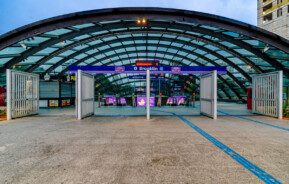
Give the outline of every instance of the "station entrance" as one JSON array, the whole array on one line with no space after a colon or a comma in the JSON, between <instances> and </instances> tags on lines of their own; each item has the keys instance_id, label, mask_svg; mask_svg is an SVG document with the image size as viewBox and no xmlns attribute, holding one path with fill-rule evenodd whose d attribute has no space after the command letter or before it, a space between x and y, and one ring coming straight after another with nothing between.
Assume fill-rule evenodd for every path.
<instances>
[{"instance_id":1,"label":"station entrance","mask_svg":"<svg viewBox=\"0 0 289 184\"><path fill-rule=\"evenodd\" d=\"M96 106L100 107L98 98L98 103L95 102L94 86L94 74L105 73L142 73L146 73L146 95L140 98L144 108L146 109L142 111L146 115L147 119L150 119L151 114L156 111L158 115L162 114L160 109L150 109L154 106L155 102L152 102L151 93L151 73L164 73L166 72L176 74L181 74L182 72L186 74L200 74L200 85L199 92L200 94L198 108L200 114L216 119L218 114L217 95L217 76L220 75L226 74L226 69L221 67L214 68L210 67L191 67L168 67L164 68L160 67L149 67L140 69L134 66L109 66L93 67L89 66L83 67L75 67L71 66L71 73L77 73L77 90L77 104L76 106L77 118L81 119L90 115L100 115L99 113L95 113ZM276 117L282 118L282 97L281 93L282 89L282 72L270 73L253 76L253 113ZM116 110L122 113L117 115L126 115L125 111L121 111L120 108ZM128 111L134 113L138 111L130 109ZM188 115L194 115L189 111ZM110 112L108 115L114 113ZM90 92L86 91L90 89ZM137 114L130 114L135 115Z\"/></svg>"},{"instance_id":2,"label":"station entrance","mask_svg":"<svg viewBox=\"0 0 289 184\"><path fill-rule=\"evenodd\" d=\"M77 106L78 111L72 113L79 119L95 114L100 115L103 108L92 111L91 107L104 106L108 108L112 106L123 107L118 109L118 115L123 115L124 107L146 107L151 100L154 105L147 108L135 108L134 110L127 108L127 113L136 114L139 109L141 115L152 115L157 114L155 107L166 106L174 110L178 108L186 115L192 115L189 108L180 109L186 102L196 98L196 110L193 114L203 114L215 119L221 113L220 102L245 103L246 99L247 88L252 87L252 112L258 114L281 118L282 114L282 97L281 74L275 74L267 72L284 70L284 86L288 86L289 66L287 61L289 50L287 41L282 39L276 39L276 35L261 30L251 25L225 18L197 12L189 11L158 8L118 8L89 11L52 18L22 27L0 37L0 53L2 86L0 86L0 104L5 105L5 91L7 86L8 119L37 114L39 106L48 110L60 108ZM160 65L171 68L164 72L164 79L153 79L156 71L150 70L151 96L146 91L146 78L142 78L138 81L129 78L141 73L145 77L147 70L129 75L122 69L143 60L158 60ZM179 66L216 67L227 66L227 74L223 75L217 72L217 86L210 85L216 80L206 73L187 73L179 72ZM35 95L30 94L31 80L20 77L8 77L5 86L6 68L21 71L28 75L35 73L39 74L40 83L39 92ZM177 81L190 82L190 78L186 79L186 75L192 75L197 84L192 88L188 87L179 93L172 93L170 88L166 86L159 85L164 94L159 93L157 81L167 83ZM93 73L80 67L82 81L71 79L70 66L111 66L114 73L108 73L111 69L100 68L100 73ZM77 91L75 89L87 88L85 81L90 81L91 74L101 87L94 86L95 92ZM236 113L237 105L233 111L230 105L224 104L230 113ZM171 88L179 90L181 85L177 84ZM43 88L55 89L40 93ZM284 93L284 100L288 96L289 90ZM35 82L32 75L32 87ZM289 100L284 104L288 106ZM249 113L244 107L244 112Z\"/></svg>"},{"instance_id":3,"label":"station entrance","mask_svg":"<svg viewBox=\"0 0 289 184\"><path fill-rule=\"evenodd\" d=\"M213 119L217 119L218 113L222 115L222 111L218 111L217 96L217 81L218 75L222 75L226 74L226 67L184 67L180 66L168 67L148 67L120 66L72 66L70 72L76 74L76 100L75 113L78 120L95 115L102 115L96 111L102 111L97 107L100 107L100 100L95 93L95 74L104 73L118 73L145 74L146 92L144 96L134 98L140 107L146 107L144 108L125 109L119 108L113 110L117 111L119 116L142 115L149 119L151 118L151 115L167 115L167 112L186 111L188 115L197 115L201 114L209 117ZM199 100L196 104L196 108L180 108L172 106L164 111L160 108L154 108L155 104L155 98L151 96L151 75L156 73L185 74L196 74L200 75ZM7 119L9 120L27 116L39 114L39 76L31 73L7 70ZM283 110L282 106L283 98L282 92L283 76L283 71L261 74L253 76L252 91L252 113L257 114L274 117L282 119ZM106 108L107 115L112 115L111 109ZM130 115L125 113L130 111ZM195 113L192 112L194 109Z\"/></svg>"},{"instance_id":4,"label":"station entrance","mask_svg":"<svg viewBox=\"0 0 289 184\"><path fill-rule=\"evenodd\" d=\"M146 118L149 120L151 116L151 106L154 106L151 97L151 74L159 73L158 74L164 73L181 74L201 74L200 89L201 87L200 96L200 113L207 116L217 120L217 72L221 75L226 74L226 67L183 67L179 66L169 67L147 67L125 66L113 66L89 67L71 67L71 73L75 72L77 77L76 86L76 93L77 91L76 100L77 104L76 105L77 119L81 119L90 115L94 115L96 106L94 102L95 102L94 83L94 78L93 74L105 72L106 73L135 73L133 74L146 73L146 90L145 97L142 97L140 103L142 103L146 110Z\"/></svg>"}]
</instances>

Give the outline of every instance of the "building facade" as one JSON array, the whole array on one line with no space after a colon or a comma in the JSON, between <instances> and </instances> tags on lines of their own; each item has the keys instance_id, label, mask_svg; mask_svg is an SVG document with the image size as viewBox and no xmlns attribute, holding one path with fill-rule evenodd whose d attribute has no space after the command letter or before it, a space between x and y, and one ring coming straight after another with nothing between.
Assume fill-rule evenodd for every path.
<instances>
[{"instance_id":1,"label":"building facade","mask_svg":"<svg viewBox=\"0 0 289 184\"><path fill-rule=\"evenodd\" d=\"M289 0L258 0L258 27L260 27L267 30L275 33L288 39L289 39Z\"/></svg>"}]
</instances>

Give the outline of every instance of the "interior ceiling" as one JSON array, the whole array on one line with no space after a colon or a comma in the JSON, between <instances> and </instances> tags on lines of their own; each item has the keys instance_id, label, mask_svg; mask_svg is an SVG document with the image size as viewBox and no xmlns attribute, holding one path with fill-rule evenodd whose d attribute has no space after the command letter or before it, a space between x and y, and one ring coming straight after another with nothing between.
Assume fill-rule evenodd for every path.
<instances>
[{"instance_id":1,"label":"interior ceiling","mask_svg":"<svg viewBox=\"0 0 289 184\"><path fill-rule=\"evenodd\" d=\"M53 76L61 76L66 75L69 65L133 65L136 59L158 59L161 65L219 66L227 66L229 74L219 77L219 98L241 99L246 96L246 87L251 84L251 76L255 74L279 70L283 70L286 84L289 74L289 42L276 35L244 23L218 16L191 11L157 8L117 8L115 9L106 9L74 13L45 20L22 27L0 36L0 70L3 78L7 68L37 73L43 76L47 73ZM127 85L132 84L137 85L137 81L129 79L127 74L101 75L111 83L119 85ZM147 20L145 24L136 22L143 19ZM174 76L166 75L167 79ZM99 80L100 83L105 80Z\"/></svg>"}]
</instances>

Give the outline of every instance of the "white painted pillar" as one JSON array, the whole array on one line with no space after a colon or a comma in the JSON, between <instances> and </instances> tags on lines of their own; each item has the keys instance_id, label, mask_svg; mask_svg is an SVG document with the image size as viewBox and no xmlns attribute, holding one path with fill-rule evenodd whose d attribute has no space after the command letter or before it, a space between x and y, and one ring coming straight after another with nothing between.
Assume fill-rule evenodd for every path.
<instances>
[{"instance_id":1,"label":"white painted pillar","mask_svg":"<svg viewBox=\"0 0 289 184\"><path fill-rule=\"evenodd\" d=\"M147 70L146 73L146 106L147 116L147 120L150 120L150 70Z\"/></svg>"},{"instance_id":2,"label":"white painted pillar","mask_svg":"<svg viewBox=\"0 0 289 184\"><path fill-rule=\"evenodd\" d=\"M213 88L213 119L215 119L216 121L217 117L217 70L214 70L213 73L213 82L212 86L213 84L212 90Z\"/></svg>"},{"instance_id":3,"label":"white painted pillar","mask_svg":"<svg viewBox=\"0 0 289 184\"><path fill-rule=\"evenodd\" d=\"M278 74L279 81L277 82L279 82L278 87L279 85L278 94L278 108L277 106L278 112L278 119L283 119L283 71L279 71Z\"/></svg>"},{"instance_id":4,"label":"white painted pillar","mask_svg":"<svg viewBox=\"0 0 289 184\"><path fill-rule=\"evenodd\" d=\"M7 120L11 120L12 118L12 108L11 110L12 106L12 86L11 79L12 81L11 71L12 70L8 69L6 71L6 85L7 91L6 89L7 101L7 111L6 109L7 116Z\"/></svg>"},{"instance_id":5,"label":"white painted pillar","mask_svg":"<svg viewBox=\"0 0 289 184\"><path fill-rule=\"evenodd\" d=\"M77 84L76 88L77 96L76 94L77 99L76 100L77 104L76 108L77 106L77 119L80 120L82 119L82 88L81 90L82 86L82 82L81 78L82 78L81 76L82 72L83 71L79 70L77 72Z\"/></svg>"},{"instance_id":6,"label":"white painted pillar","mask_svg":"<svg viewBox=\"0 0 289 184\"><path fill-rule=\"evenodd\" d=\"M92 86L93 92L93 117L95 114L96 107L95 102L95 76L93 76L93 88Z\"/></svg>"}]
</instances>

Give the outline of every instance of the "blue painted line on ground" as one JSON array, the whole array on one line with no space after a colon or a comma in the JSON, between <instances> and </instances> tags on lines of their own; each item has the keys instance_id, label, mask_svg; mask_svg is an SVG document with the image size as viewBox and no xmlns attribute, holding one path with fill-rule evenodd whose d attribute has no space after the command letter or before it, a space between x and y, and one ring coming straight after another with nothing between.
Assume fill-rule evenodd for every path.
<instances>
[{"instance_id":1,"label":"blue painted line on ground","mask_svg":"<svg viewBox=\"0 0 289 184\"><path fill-rule=\"evenodd\" d=\"M275 128L289 132L289 128L279 126L270 124L268 123L257 120L251 119L246 117L242 117L238 115L232 115L228 113L221 111L217 111L224 114L228 116L235 117L233 118L238 118L244 120L245 120L256 123L264 125Z\"/></svg>"},{"instance_id":2,"label":"blue painted line on ground","mask_svg":"<svg viewBox=\"0 0 289 184\"><path fill-rule=\"evenodd\" d=\"M98 114L100 115L96 114L93 116L102 117L144 117L145 115L146 114L140 115L102 115ZM157 116L165 116L163 115L154 115ZM174 115L169 115L172 116Z\"/></svg>"},{"instance_id":3,"label":"blue painted line on ground","mask_svg":"<svg viewBox=\"0 0 289 184\"><path fill-rule=\"evenodd\" d=\"M269 174L256 165L251 162L229 147L224 144L214 137L209 134L199 127L194 124L183 117L179 115L175 114L177 113L165 112L174 115L200 134L229 156L248 170L260 179L266 183L278 184L282 184L281 183L280 181ZM164 112L166 111L161 111Z\"/></svg>"},{"instance_id":4,"label":"blue painted line on ground","mask_svg":"<svg viewBox=\"0 0 289 184\"><path fill-rule=\"evenodd\" d=\"M249 115L245 114L240 114L237 116L254 116L256 115L252 115L248 114ZM223 114L223 115L218 114L218 116L232 116L228 114Z\"/></svg>"}]
</instances>

